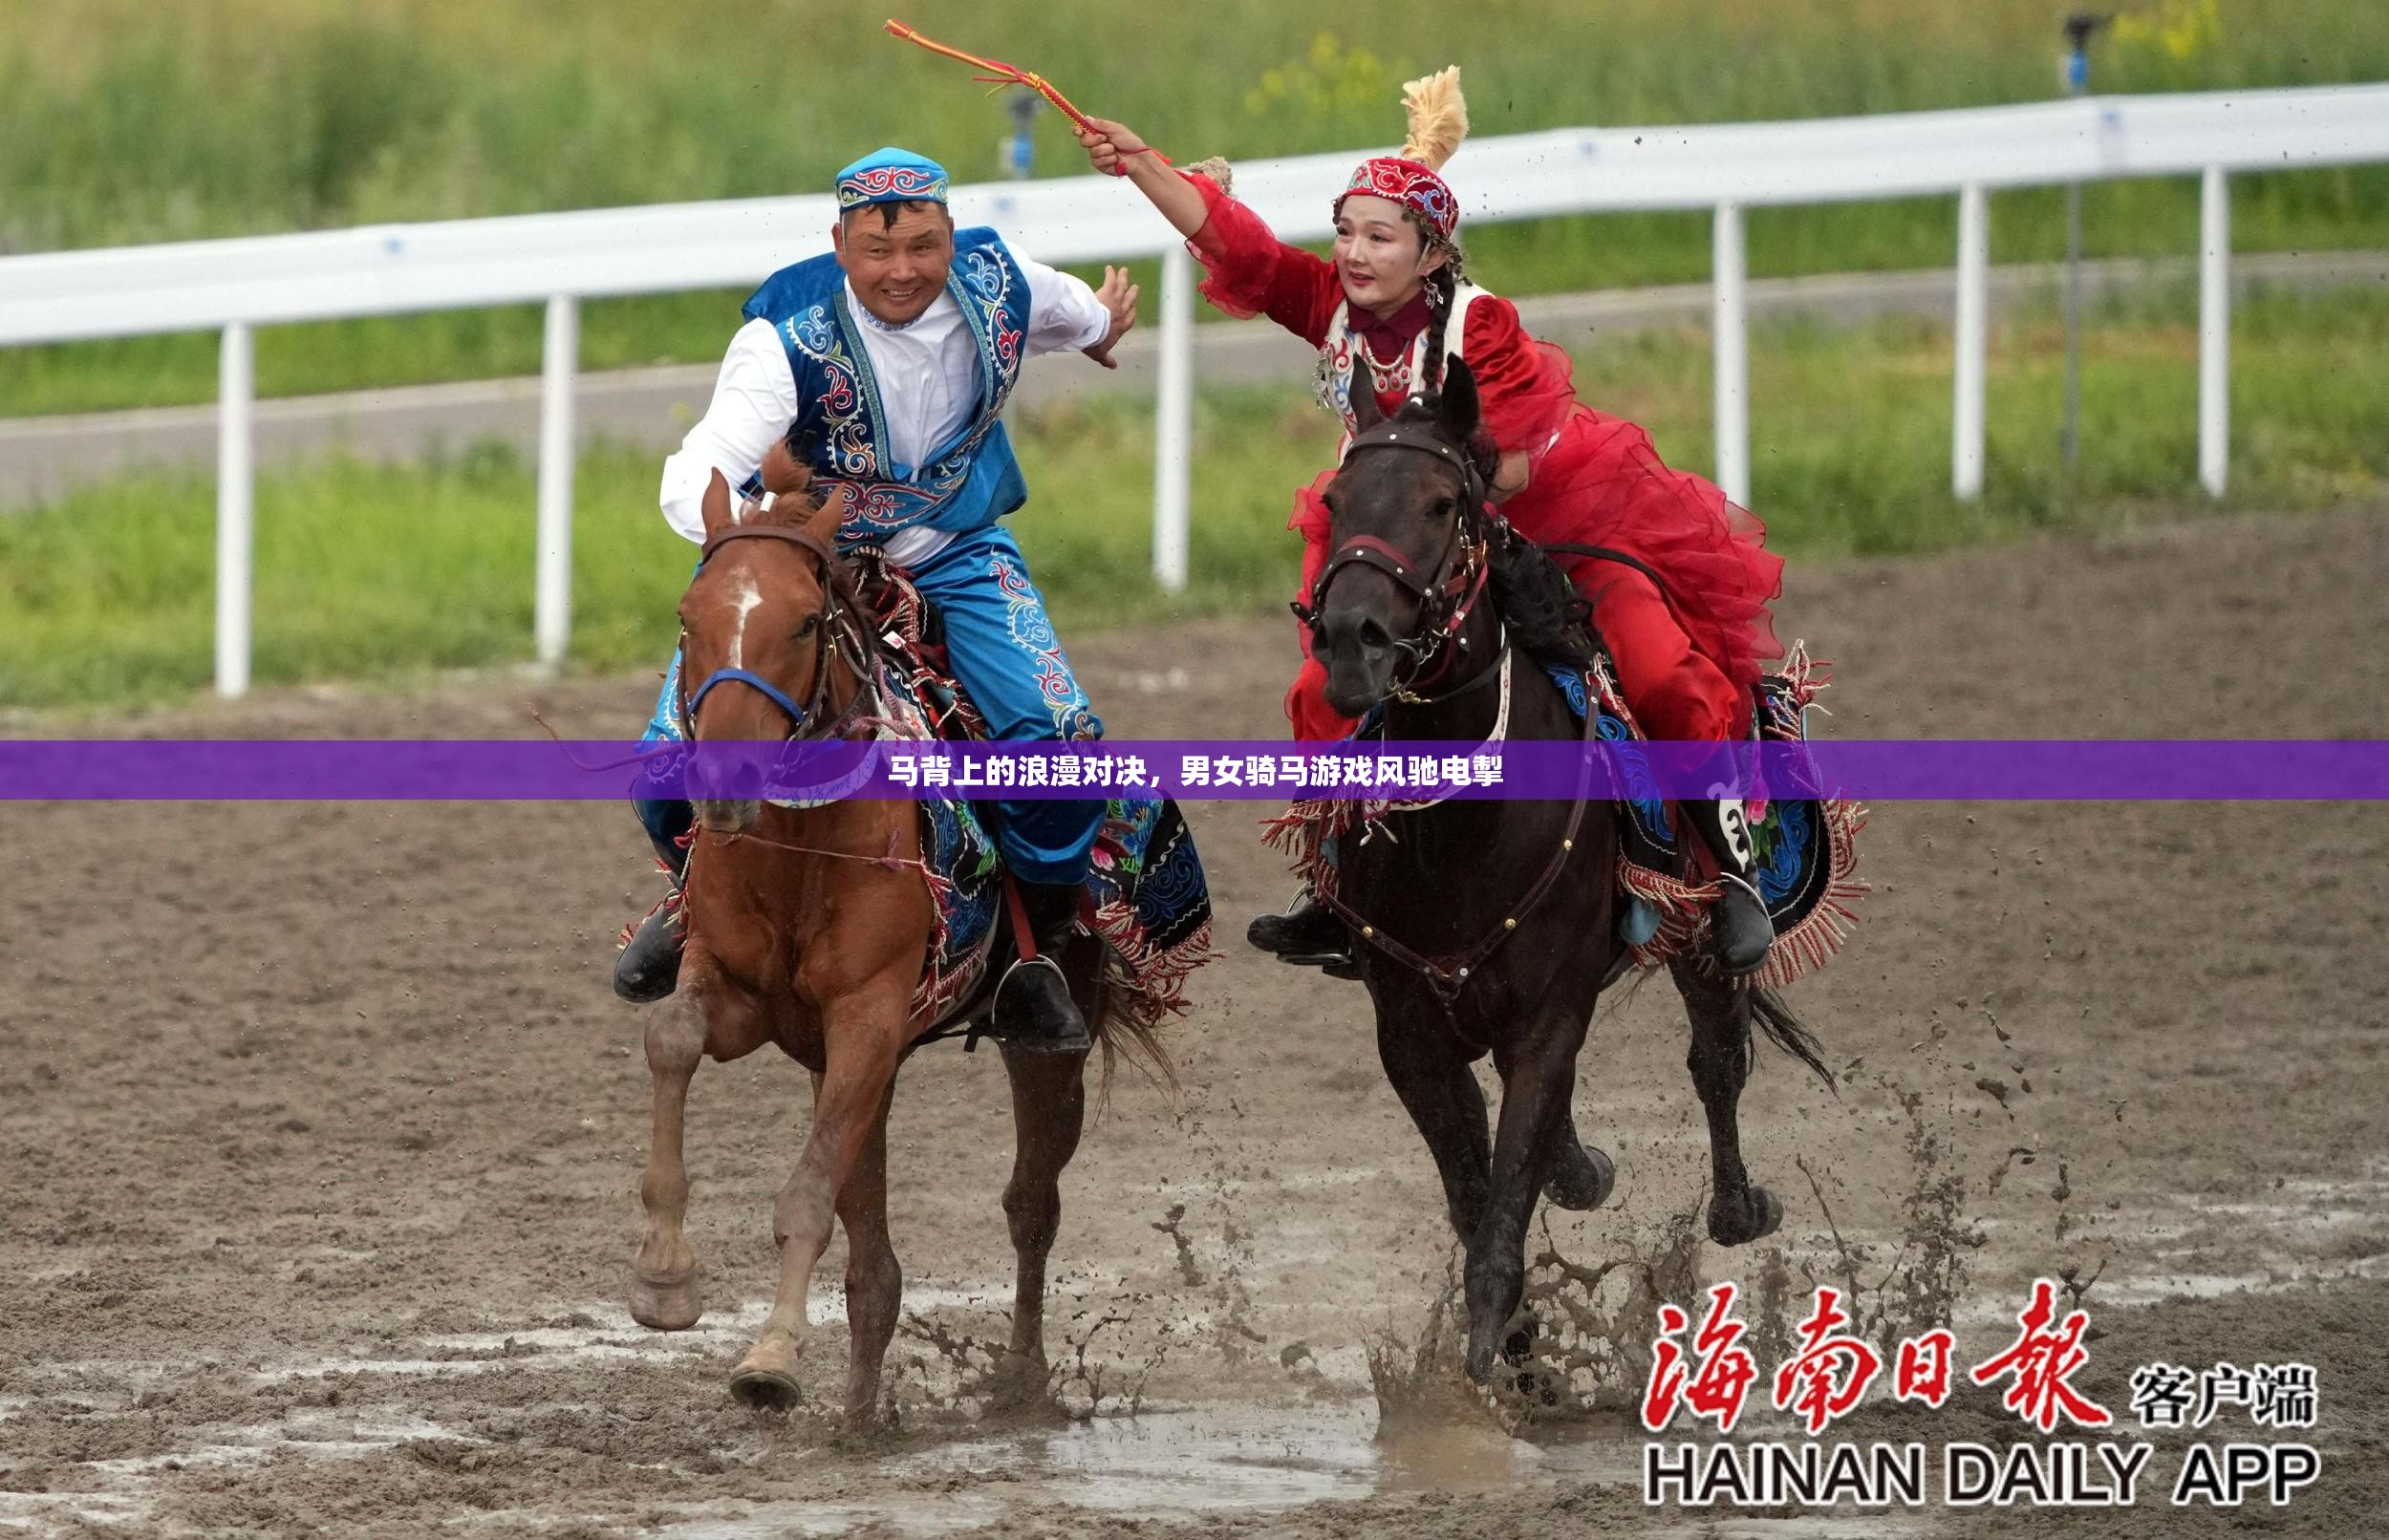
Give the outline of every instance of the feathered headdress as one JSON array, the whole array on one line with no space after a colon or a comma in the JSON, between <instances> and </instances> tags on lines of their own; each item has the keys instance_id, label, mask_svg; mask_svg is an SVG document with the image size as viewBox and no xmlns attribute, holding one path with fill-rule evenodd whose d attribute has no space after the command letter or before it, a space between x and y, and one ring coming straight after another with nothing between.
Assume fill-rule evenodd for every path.
<instances>
[{"instance_id":1,"label":"feathered headdress","mask_svg":"<svg viewBox=\"0 0 2389 1540\"><path fill-rule=\"evenodd\" d=\"M1410 130L1400 155L1438 172L1461 144L1469 126L1466 106L1459 83L1459 66L1454 66L1406 83L1402 95Z\"/></svg>"},{"instance_id":2,"label":"feathered headdress","mask_svg":"<svg viewBox=\"0 0 2389 1540\"><path fill-rule=\"evenodd\" d=\"M1453 66L1405 84L1402 95L1410 127L1400 156L1372 158L1357 167L1336 204L1340 211L1344 199L1357 193L1386 198L1420 214L1439 241L1450 242L1459 214L1451 191L1437 174L1463 141L1468 126L1465 101L1460 89L1458 66Z\"/></svg>"}]
</instances>

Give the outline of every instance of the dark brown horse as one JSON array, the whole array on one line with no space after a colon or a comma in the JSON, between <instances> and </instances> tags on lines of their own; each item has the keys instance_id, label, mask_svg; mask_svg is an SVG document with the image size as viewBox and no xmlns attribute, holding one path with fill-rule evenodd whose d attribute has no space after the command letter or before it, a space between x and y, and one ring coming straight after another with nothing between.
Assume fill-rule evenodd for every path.
<instances>
[{"instance_id":1,"label":"dark brown horse","mask_svg":"<svg viewBox=\"0 0 2389 1540\"><path fill-rule=\"evenodd\" d=\"M900 1311L901 1271L889 1236L886 1205L887 1118L898 1065L933 1023L914 1018L913 1001L934 931L915 808L908 802L854 800L796 811L695 786L696 833L685 881L688 936L678 993L656 1007L644 1035L654 1089L654 1139L640 1192L649 1222L634 1262L633 1316L653 1329L684 1330L701 1315L694 1257L683 1229L689 1184L683 1162L683 1122L690 1080L701 1058L733 1060L772 1043L812 1072L813 1121L802 1153L772 1211L780 1273L771 1314L730 1380L733 1393L755 1405L795 1401L812 1273L838 1221L848 1235L846 1293L850 1353L843 1413L850 1426L874 1418L882 1362ZM870 704L877 645L833 544L837 520L806 492L806 473L778 447L764 467L774 505L736 510L719 474L704 498L705 561L680 602L683 681L735 669L761 678L802 711L803 722L764 688L715 688L699 699L689 730L696 740L768 740L833 734ZM1085 1055L1006 1051L1016 1126L1016 1160L1002 1199L1017 1257L1016 1299L998 1396L1032 1401L1045 1386L1043 1316L1046 1259L1061 1217L1058 1180L1083 1131ZM1091 1026L1105 1033L1099 957L1090 945L1066 959L1074 995Z\"/></svg>"},{"instance_id":2,"label":"dark brown horse","mask_svg":"<svg viewBox=\"0 0 2389 1540\"><path fill-rule=\"evenodd\" d=\"M1465 1248L1470 1376L1485 1379L1523 1292L1523 1241L1539 1190L1567 1208L1596 1208L1614 1181L1608 1157L1580 1144L1569 1111L1578 1058L1598 995L1629 963L1618 932L1615 816L1610 803L1456 799L1386 819L1388 838L1343 839L1335 906L1358 934L1357 957L1376 1011L1381 1061L1439 1166L1452 1224ZM1354 392L1363 425L1328 492L1332 553L1309 600L1317 656L1328 669L1327 701L1350 717L1382 703L1388 738L1483 742L1503 723L1511 739L1577 739L1583 730L1529 648L1568 651L1570 590L1564 574L1485 514L1485 468L1471 458L1479 407L1468 367L1454 358L1440 396L1380 420L1368 391ZM1695 961L1672 968L1693 1027L1689 1069L1709 1119L1713 1171L1708 1231L1719 1245L1742 1245L1773 1232L1782 1218L1778 1200L1744 1172L1735 1106L1751 1067L1752 1021L1823 1076L1814 1041L1769 991L1738 986ZM1496 1128L1470 1065L1490 1052L1504 1087Z\"/></svg>"}]
</instances>

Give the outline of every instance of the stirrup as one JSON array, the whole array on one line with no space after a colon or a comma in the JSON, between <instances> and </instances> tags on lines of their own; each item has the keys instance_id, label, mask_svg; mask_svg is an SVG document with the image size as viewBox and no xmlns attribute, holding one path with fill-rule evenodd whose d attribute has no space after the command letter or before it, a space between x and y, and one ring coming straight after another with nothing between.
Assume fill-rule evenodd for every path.
<instances>
[{"instance_id":1,"label":"stirrup","mask_svg":"<svg viewBox=\"0 0 2389 1540\"><path fill-rule=\"evenodd\" d=\"M989 1013L988 1033L1008 1047L1041 1053L1084 1054L1092 1050L1094 1037L1071 995L1067 974L1050 955L1041 952L1037 957L1015 959L999 982ZM1016 978L1022 979L1021 992L1031 995L1024 1002L1015 994L1009 1020L1006 1014L1006 994L1013 991ZM1042 983L1035 975L1041 973L1050 977L1051 984ZM1033 971L1022 979L1022 970Z\"/></svg>"}]
</instances>

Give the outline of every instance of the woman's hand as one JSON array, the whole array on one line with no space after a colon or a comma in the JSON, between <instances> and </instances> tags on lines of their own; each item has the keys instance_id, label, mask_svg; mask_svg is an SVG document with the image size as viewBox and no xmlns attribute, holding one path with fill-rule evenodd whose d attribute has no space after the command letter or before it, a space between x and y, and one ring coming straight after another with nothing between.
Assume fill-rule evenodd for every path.
<instances>
[{"instance_id":1,"label":"woman's hand","mask_svg":"<svg viewBox=\"0 0 2389 1540\"><path fill-rule=\"evenodd\" d=\"M1502 452L1498 459L1497 470L1489 486L1489 501L1497 504L1523 489L1528 483L1530 472L1528 452L1522 450Z\"/></svg>"},{"instance_id":2,"label":"woman's hand","mask_svg":"<svg viewBox=\"0 0 2389 1540\"><path fill-rule=\"evenodd\" d=\"M1105 175L1123 176L1128 175L1128 162L1151 148L1134 132L1116 121L1090 118L1076 132L1078 142L1087 151L1093 170Z\"/></svg>"},{"instance_id":3,"label":"woman's hand","mask_svg":"<svg viewBox=\"0 0 2389 1540\"><path fill-rule=\"evenodd\" d=\"M1090 118L1076 132L1079 143L1087 150L1094 171L1129 179L1182 236L1192 240L1202 230L1209 214L1202 195L1131 130L1115 120Z\"/></svg>"}]
</instances>

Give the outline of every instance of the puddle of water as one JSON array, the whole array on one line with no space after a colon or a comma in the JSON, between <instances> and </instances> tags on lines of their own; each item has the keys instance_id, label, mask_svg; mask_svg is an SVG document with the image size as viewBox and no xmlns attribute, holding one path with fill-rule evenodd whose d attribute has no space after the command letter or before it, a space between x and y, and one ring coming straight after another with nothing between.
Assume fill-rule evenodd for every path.
<instances>
[{"instance_id":1,"label":"puddle of water","mask_svg":"<svg viewBox=\"0 0 2389 1540\"><path fill-rule=\"evenodd\" d=\"M2284 1259L2270 1271L2228 1273L2151 1273L2111 1282L2103 1279L2091 1295L2093 1303L2126 1307L2152 1304L2174 1298L2209 1299L2242 1292L2267 1293L2342 1280L2389 1278L2389 1255L2376 1255L2343 1263L2317 1264Z\"/></svg>"},{"instance_id":2,"label":"puddle of water","mask_svg":"<svg viewBox=\"0 0 2389 1540\"><path fill-rule=\"evenodd\" d=\"M933 1535L993 1521L1027 1498L1122 1515L1175 1517L1224 1510L1257 1511L1402 1492L1506 1490L1564 1480L1625 1483L1639 1481L1640 1443L1604 1437L1537 1444L1513 1439L1490 1424L1437 1427L1377 1441L1374 1413L1362 1407L1277 1409L1247 1406L1175 1410L1079 1424L1062 1431L952 1444L888 1463L889 1496L870 1503L765 1503L735 1515L694 1513L664 1530L684 1540L752 1540L788 1532L829 1533L871 1522L908 1535ZM1001 1483L994 1493L970 1487L937 1491L957 1477Z\"/></svg>"},{"instance_id":3,"label":"puddle of water","mask_svg":"<svg viewBox=\"0 0 2389 1540\"><path fill-rule=\"evenodd\" d=\"M2112 1237L2130 1241L2089 1295L2092 1309L2149 1306L2172 1299L2210 1299L2242 1292L2270 1293L2336 1281L2389 1277L2389 1254L2323 1259L2312 1255L2319 1246L2352 1230L2389 1221L2389 1160L2374 1159L2361 1176L2348 1179L2292 1178L2259 1200L2184 1195L2150 1212L2101 1215ZM1958 1327L2012 1327L2014 1305L1979 1290L1956 1311ZM2238 1260L2253 1251L2258 1266L2228 1273L2206 1265L2220 1249ZM2012 1228L2006 1220L1991 1216L1976 1222L1987 1232Z\"/></svg>"},{"instance_id":4,"label":"puddle of water","mask_svg":"<svg viewBox=\"0 0 2389 1540\"><path fill-rule=\"evenodd\" d=\"M1829 1515L1808 1515L1785 1518L1741 1517L1723 1511L1715 1517L1704 1517L1694 1522L1644 1531L1648 1540L1883 1540L1886 1535L1901 1532L1887 1528L1894 1520L1884 1517L1844 1517Z\"/></svg>"},{"instance_id":5,"label":"puddle of water","mask_svg":"<svg viewBox=\"0 0 2389 1540\"><path fill-rule=\"evenodd\" d=\"M407 1442L429 1439L482 1445L487 1441L420 1417L363 1419L325 1410L296 1409L278 1422L244 1425L213 1425L202 1430L204 1441L164 1454L84 1462L90 1468L125 1475L142 1475L170 1465L228 1465L256 1462L285 1447L308 1454L347 1457L375 1453Z\"/></svg>"},{"instance_id":6,"label":"puddle of water","mask_svg":"<svg viewBox=\"0 0 2389 1540\"><path fill-rule=\"evenodd\" d=\"M250 1378L263 1384L338 1374L412 1376L470 1375L542 1360L654 1360L678 1358L737 1356L761 1328L769 1312L769 1299L758 1298L710 1308L698 1327L676 1333L654 1332L637 1324L618 1302L582 1302L572 1310L598 1323L588 1327L527 1327L508 1330L436 1334L416 1340L414 1354L401 1357L330 1357L257 1369ZM907 1312L1008 1310L1011 1285L1001 1286L906 1287L903 1305ZM845 1307L843 1290L833 1285L815 1293L808 1301L807 1317L817 1327L843 1327ZM489 1355L476 1358L439 1358L438 1353Z\"/></svg>"}]
</instances>

